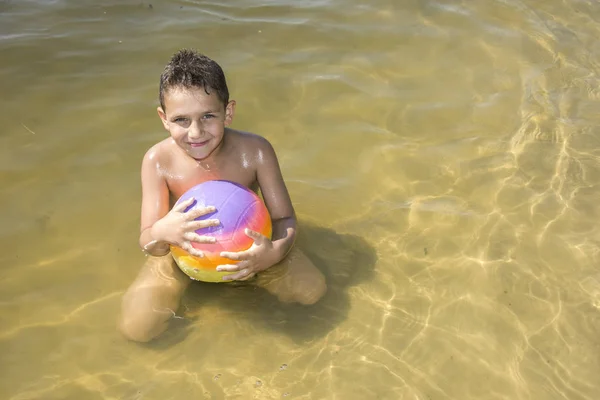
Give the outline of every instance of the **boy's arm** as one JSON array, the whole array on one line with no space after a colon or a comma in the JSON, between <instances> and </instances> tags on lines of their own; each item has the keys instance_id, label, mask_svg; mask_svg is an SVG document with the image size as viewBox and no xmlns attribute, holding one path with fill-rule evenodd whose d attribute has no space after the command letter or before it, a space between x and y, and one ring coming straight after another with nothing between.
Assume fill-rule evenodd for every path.
<instances>
[{"instance_id":1,"label":"boy's arm","mask_svg":"<svg viewBox=\"0 0 600 400\"><path fill-rule=\"evenodd\" d=\"M272 239L273 246L276 253L276 263L282 260L293 246L296 233L296 218L294 209L282 175L276 154L270 143L265 138L260 138L260 143L257 156L258 163L257 168L257 179L267 208L271 217L273 226Z\"/></svg>"},{"instance_id":2,"label":"boy's arm","mask_svg":"<svg viewBox=\"0 0 600 400\"><path fill-rule=\"evenodd\" d=\"M152 234L152 226L169 212L169 192L165 177L160 173L156 150L154 147L146 153L142 162L141 174L142 192L141 221L141 232L139 240L140 247L148 254L155 256L161 256L166 254L170 251L169 243L156 239Z\"/></svg>"}]
</instances>

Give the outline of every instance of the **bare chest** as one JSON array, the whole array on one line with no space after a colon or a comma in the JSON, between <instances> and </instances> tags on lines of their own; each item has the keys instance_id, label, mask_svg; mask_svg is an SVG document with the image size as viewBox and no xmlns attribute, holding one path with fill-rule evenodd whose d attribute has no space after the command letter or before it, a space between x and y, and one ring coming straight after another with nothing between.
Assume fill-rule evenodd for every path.
<instances>
[{"instance_id":1,"label":"bare chest","mask_svg":"<svg viewBox=\"0 0 600 400\"><path fill-rule=\"evenodd\" d=\"M256 169L244 163L229 160L227 163L220 162L214 163L206 163L193 161L188 159L184 162L174 163L168 172L166 181L170 191L171 202L175 201L189 189L198 184L211 180L226 180L234 182L247 187L255 191L258 191L258 183L256 179Z\"/></svg>"}]
</instances>

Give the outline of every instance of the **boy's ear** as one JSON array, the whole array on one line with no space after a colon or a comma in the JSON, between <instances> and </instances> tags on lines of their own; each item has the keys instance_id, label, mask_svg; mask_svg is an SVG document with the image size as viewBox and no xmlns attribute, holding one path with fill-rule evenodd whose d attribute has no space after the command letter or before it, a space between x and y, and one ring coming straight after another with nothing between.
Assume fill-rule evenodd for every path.
<instances>
[{"instance_id":1,"label":"boy's ear","mask_svg":"<svg viewBox=\"0 0 600 400\"><path fill-rule=\"evenodd\" d=\"M224 124L225 126L229 126L232 122L235 111L235 108L236 104L235 100L230 100L226 106L225 109L225 119Z\"/></svg>"},{"instance_id":2,"label":"boy's ear","mask_svg":"<svg viewBox=\"0 0 600 400\"><path fill-rule=\"evenodd\" d=\"M157 107L157 112L163 124L164 128L168 131L169 131L169 125L167 119L166 114L162 108L161 106Z\"/></svg>"}]
</instances>

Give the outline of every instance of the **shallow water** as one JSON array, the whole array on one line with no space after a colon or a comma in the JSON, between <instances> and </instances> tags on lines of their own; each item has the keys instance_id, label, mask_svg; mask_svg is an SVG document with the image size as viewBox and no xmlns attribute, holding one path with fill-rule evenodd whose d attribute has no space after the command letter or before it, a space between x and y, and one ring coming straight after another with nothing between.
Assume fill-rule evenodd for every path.
<instances>
[{"instance_id":1,"label":"shallow water","mask_svg":"<svg viewBox=\"0 0 600 400\"><path fill-rule=\"evenodd\" d=\"M600 192L599 67L600 5L586 0L403 1L320 0L300 2L286 0L178 1L78 1L0 1L0 120L0 262L0 397L4 399L279 399L600 399ZM315 307L284 306L258 289L197 284L186 295L180 316L163 340L142 346L124 341L114 329L120 298L145 259L137 247L140 196L139 163L147 147L165 136L155 112L159 73L171 54L181 47L195 47L222 63L238 106L234 127L266 135L276 148L302 227L299 243L328 277L329 294Z\"/></svg>"}]
</instances>

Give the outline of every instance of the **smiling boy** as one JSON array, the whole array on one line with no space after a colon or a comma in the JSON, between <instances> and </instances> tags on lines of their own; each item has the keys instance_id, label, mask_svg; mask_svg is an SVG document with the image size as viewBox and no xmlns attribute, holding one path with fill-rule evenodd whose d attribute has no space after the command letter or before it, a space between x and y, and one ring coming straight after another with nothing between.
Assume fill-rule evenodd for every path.
<instances>
[{"instance_id":1,"label":"smiling boy","mask_svg":"<svg viewBox=\"0 0 600 400\"><path fill-rule=\"evenodd\" d=\"M188 213L183 212L192 202L173 207L176 200L191 187L209 180L229 180L261 192L273 224L272 240L252 231L246 231L255 243L247 251L221 254L239 263L220 266L220 270L233 272L225 280L246 280L265 289L282 301L312 304L319 300L326 291L325 279L322 274L294 244L296 233L296 216L274 150L266 139L257 135L238 131L228 128L233 119L236 103L230 99L224 73L219 65L207 57L190 50L182 50L174 55L162 73L160 81L158 114L170 137L152 146L144 156L141 169L142 193L140 245L148 257L138 276L124 295L119 326L124 336L135 341L146 342L161 334L177 311L182 296L191 280L179 270L169 252L170 245L179 246L195 256L203 256L200 251L192 247L192 242L209 243L214 239L196 234L197 229L220 224L217 220L194 220L215 210L210 207L197 209Z\"/></svg>"}]
</instances>

